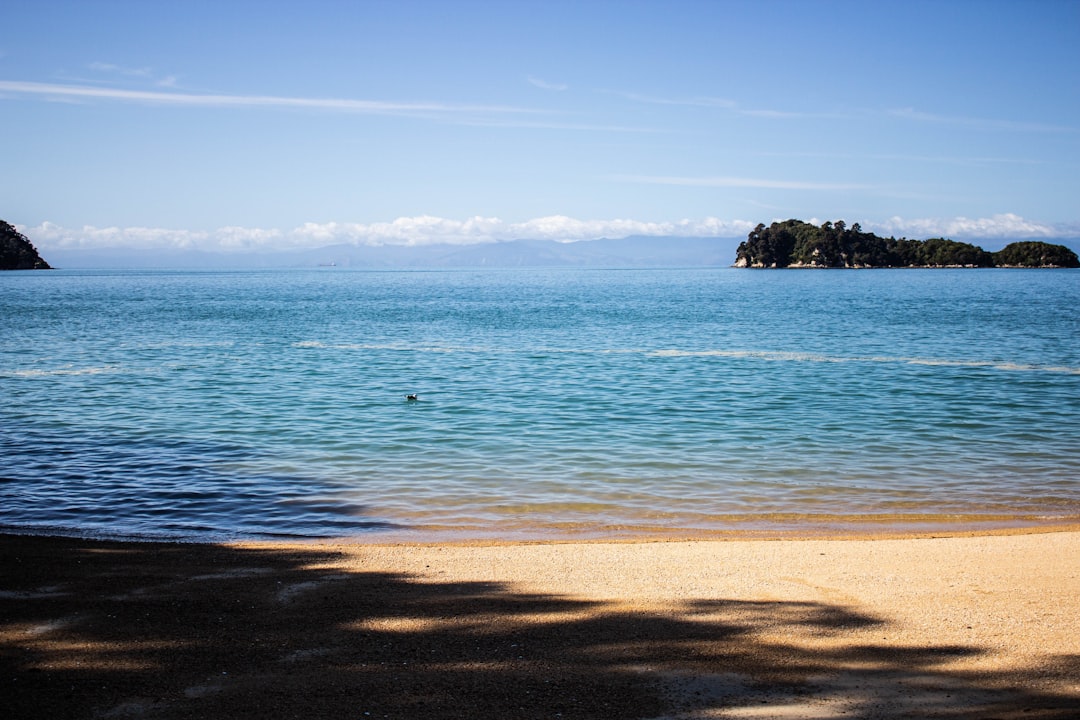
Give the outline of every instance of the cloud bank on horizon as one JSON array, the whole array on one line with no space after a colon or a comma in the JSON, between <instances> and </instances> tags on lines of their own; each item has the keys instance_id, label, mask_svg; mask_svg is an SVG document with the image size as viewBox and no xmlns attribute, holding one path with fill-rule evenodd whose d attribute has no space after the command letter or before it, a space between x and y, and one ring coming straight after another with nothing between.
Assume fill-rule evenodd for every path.
<instances>
[{"instance_id":1,"label":"cloud bank on horizon","mask_svg":"<svg viewBox=\"0 0 1080 720\"><path fill-rule=\"evenodd\" d=\"M1080 238L1080 97L1073 82L1080 73L1080 4L990 0L937 3L771 0L493 4L477 1L403 0L399 3L255 2L184 4L52 0L0 5L0 24L13 30L0 39L0 214L44 250L114 248L274 251L340 244L421 246L533 239L573 242L626 236L743 238L759 221L844 219L882 235L979 241Z\"/></svg>"},{"instance_id":2,"label":"cloud bank on horizon","mask_svg":"<svg viewBox=\"0 0 1080 720\"><path fill-rule=\"evenodd\" d=\"M552 216L515 223L493 218L476 217L462 220L424 216L399 218L388 222L365 223L306 223L292 229L229 227L208 231L138 227L96 227L66 228L47 221L35 227L18 227L40 250L112 248L223 251L272 251L322 247L340 244L383 246L465 245L522 240L546 240L566 242L644 237L742 238L759 223L755 221L724 221L717 218L671 222L648 222L626 219L584 221L562 216ZM1031 222L1011 213L988 218L915 219L910 221L895 217L878 224L862 223L863 229L877 234L917 238L944 237L957 240L1076 239L1080 234L1080 228L1055 227ZM808 222L819 224L825 219L807 218Z\"/></svg>"}]
</instances>

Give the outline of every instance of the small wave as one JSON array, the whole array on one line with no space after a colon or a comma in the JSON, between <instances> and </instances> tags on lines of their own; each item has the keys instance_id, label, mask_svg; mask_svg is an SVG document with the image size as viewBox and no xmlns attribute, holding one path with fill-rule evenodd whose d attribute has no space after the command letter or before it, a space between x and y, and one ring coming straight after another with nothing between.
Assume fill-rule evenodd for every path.
<instances>
[{"instance_id":1,"label":"small wave","mask_svg":"<svg viewBox=\"0 0 1080 720\"><path fill-rule=\"evenodd\" d=\"M345 351L380 351L403 352L438 353L496 353L517 352L512 349L502 349L478 346L413 345L405 343L336 343L330 344L319 341L300 341L292 343L292 346L298 348L323 349Z\"/></svg>"},{"instance_id":2,"label":"small wave","mask_svg":"<svg viewBox=\"0 0 1080 720\"><path fill-rule=\"evenodd\" d=\"M953 367L972 368L984 368L1012 372L1035 372L1080 375L1080 368L1064 366L1046 366L1033 364L991 361L972 361L914 358L871 358L870 361L897 362L916 365Z\"/></svg>"},{"instance_id":3,"label":"small wave","mask_svg":"<svg viewBox=\"0 0 1080 720\"><path fill-rule=\"evenodd\" d=\"M117 366L104 366L100 367L75 368L71 367L48 369L6 370L0 370L0 377L38 378L39 377L72 376L94 375L120 372L121 368Z\"/></svg>"},{"instance_id":4,"label":"small wave","mask_svg":"<svg viewBox=\"0 0 1080 720\"><path fill-rule=\"evenodd\" d=\"M877 356L859 356L849 357L793 352L733 350L713 350L693 351L670 349L649 352L650 355L658 357L723 357L741 359L754 359L770 361L833 363L875 363L974 368L984 368L1014 372L1035 372L1080 375L1080 368L1065 366L1047 366L1032 364L993 361L936 359L929 358Z\"/></svg>"},{"instance_id":5,"label":"small wave","mask_svg":"<svg viewBox=\"0 0 1080 720\"><path fill-rule=\"evenodd\" d=\"M648 354L657 357L723 357L739 359L755 359L773 361L817 362L841 362L850 361L851 358L832 357L817 354L790 352L766 351L732 350L709 350L693 351L673 349L650 351Z\"/></svg>"},{"instance_id":6,"label":"small wave","mask_svg":"<svg viewBox=\"0 0 1080 720\"><path fill-rule=\"evenodd\" d=\"M817 353L785 351L737 350L696 350L672 349L650 350L627 348L574 348L540 347L499 348L483 346L417 345L406 343L338 343L330 344L315 340L294 342L292 347L349 351L409 352L450 354L457 353L518 354L580 354L627 355L642 354L652 357L715 357L758 360L774 362L835 363L872 363L991 369L1012 372L1032 372L1080 375L1080 367L1056 366L1009 362L973 360L957 360L895 356L834 356Z\"/></svg>"},{"instance_id":7,"label":"small wave","mask_svg":"<svg viewBox=\"0 0 1080 720\"><path fill-rule=\"evenodd\" d=\"M206 348L225 348L234 347L236 343L234 340L206 341L186 340L169 340L157 342L147 343L140 346L145 349L157 350L177 348L205 349Z\"/></svg>"}]
</instances>

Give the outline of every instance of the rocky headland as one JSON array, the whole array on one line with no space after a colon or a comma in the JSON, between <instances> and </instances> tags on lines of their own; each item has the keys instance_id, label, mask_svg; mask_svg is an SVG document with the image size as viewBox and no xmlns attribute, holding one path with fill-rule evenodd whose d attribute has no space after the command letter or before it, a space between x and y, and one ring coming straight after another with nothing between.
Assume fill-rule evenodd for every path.
<instances>
[{"instance_id":1,"label":"rocky headland","mask_svg":"<svg viewBox=\"0 0 1080 720\"><path fill-rule=\"evenodd\" d=\"M863 231L858 223L848 227L844 221L826 222L819 226L793 219L766 225L760 223L738 247L735 266L757 268L864 268L977 267L1080 268L1080 258L1066 246L1034 241L1015 242L996 252L989 252L975 245L942 238L932 238L924 241L893 237L885 238Z\"/></svg>"},{"instance_id":2,"label":"rocky headland","mask_svg":"<svg viewBox=\"0 0 1080 720\"><path fill-rule=\"evenodd\" d=\"M13 226L5 221L0 220L0 270L14 270L51 269L50 265L41 257L30 241Z\"/></svg>"}]
</instances>

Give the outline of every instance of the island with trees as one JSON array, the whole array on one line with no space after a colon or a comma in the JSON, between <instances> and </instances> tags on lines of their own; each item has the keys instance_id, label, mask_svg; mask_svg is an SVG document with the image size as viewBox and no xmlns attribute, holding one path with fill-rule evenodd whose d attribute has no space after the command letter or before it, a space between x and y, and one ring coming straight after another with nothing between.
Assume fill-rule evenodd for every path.
<instances>
[{"instance_id":1,"label":"island with trees","mask_svg":"<svg viewBox=\"0 0 1080 720\"><path fill-rule=\"evenodd\" d=\"M1080 268L1080 260L1074 251L1064 246L1033 241L1015 242L996 252L989 252L975 245L942 238L932 238L924 241L893 237L885 238L863 231L858 223L848 226L844 221L826 222L819 226L792 219L766 226L760 223L738 247L735 266L747 268L914 268L968 267L977 268L1002 267Z\"/></svg>"},{"instance_id":2,"label":"island with trees","mask_svg":"<svg viewBox=\"0 0 1080 720\"><path fill-rule=\"evenodd\" d=\"M0 270L51 269L50 265L40 256L30 241L7 222L0 220Z\"/></svg>"}]
</instances>

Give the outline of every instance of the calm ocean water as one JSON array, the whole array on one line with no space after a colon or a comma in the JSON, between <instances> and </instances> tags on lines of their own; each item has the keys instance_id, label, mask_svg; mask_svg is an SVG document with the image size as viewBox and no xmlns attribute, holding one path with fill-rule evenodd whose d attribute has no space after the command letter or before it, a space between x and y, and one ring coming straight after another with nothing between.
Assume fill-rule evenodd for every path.
<instances>
[{"instance_id":1,"label":"calm ocean water","mask_svg":"<svg viewBox=\"0 0 1080 720\"><path fill-rule=\"evenodd\" d=\"M0 529L87 535L213 539L244 537L560 537L900 527L927 528L1030 524L1080 518L1080 272L1001 270L802 271L692 270L523 270L370 272L328 269L262 272L17 272L0 274Z\"/></svg>"}]
</instances>

